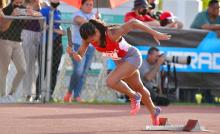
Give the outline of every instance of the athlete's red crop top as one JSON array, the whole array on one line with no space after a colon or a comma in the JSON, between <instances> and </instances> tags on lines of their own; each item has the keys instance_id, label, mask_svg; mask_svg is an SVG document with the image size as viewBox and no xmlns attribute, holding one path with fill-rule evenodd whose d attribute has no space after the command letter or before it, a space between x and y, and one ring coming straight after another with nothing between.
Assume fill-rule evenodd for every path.
<instances>
[{"instance_id":1,"label":"athlete's red crop top","mask_svg":"<svg viewBox=\"0 0 220 134\"><path fill-rule=\"evenodd\" d=\"M106 32L105 36L106 34L106 46L107 47L103 48L98 45L99 44L93 43L92 44L95 48L97 51L102 52L103 56L105 56L113 59L114 60L119 60L124 57L127 53L130 46L130 44L129 44L125 41L123 37L122 38L120 42L116 42L111 40Z\"/></svg>"}]
</instances>

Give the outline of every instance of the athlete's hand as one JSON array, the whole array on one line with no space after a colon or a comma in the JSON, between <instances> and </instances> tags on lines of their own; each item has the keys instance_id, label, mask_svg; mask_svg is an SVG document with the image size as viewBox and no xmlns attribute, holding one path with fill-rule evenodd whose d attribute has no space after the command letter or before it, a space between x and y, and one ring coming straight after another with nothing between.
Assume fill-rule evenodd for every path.
<instances>
[{"instance_id":1,"label":"athlete's hand","mask_svg":"<svg viewBox=\"0 0 220 134\"><path fill-rule=\"evenodd\" d=\"M153 37L157 43L159 45L160 45L160 41L158 40L169 40L171 37L172 36L164 33L156 32L153 36Z\"/></svg>"},{"instance_id":2,"label":"athlete's hand","mask_svg":"<svg viewBox=\"0 0 220 134\"><path fill-rule=\"evenodd\" d=\"M79 62L82 58L78 53L72 50L72 49L73 48L68 46L66 50L66 51L69 55L71 57L76 61Z\"/></svg>"}]
</instances>

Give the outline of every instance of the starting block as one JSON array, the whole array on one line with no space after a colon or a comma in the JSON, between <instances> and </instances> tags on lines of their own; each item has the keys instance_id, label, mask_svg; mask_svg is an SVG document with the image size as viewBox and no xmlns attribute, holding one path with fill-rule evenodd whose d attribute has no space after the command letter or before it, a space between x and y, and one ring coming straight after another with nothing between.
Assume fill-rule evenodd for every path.
<instances>
[{"instance_id":1,"label":"starting block","mask_svg":"<svg viewBox=\"0 0 220 134\"><path fill-rule=\"evenodd\" d=\"M159 118L159 122L160 122L159 126L155 126L149 125L151 126L146 126L146 131L181 131L196 132L203 131L207 131L209 130L205 130L205 128L201 126L200 125L198 121L199 120L195 120L189 119L185 125L172 125L168 123L168 119L166 118Z\"/></svg>"}]
</instances>

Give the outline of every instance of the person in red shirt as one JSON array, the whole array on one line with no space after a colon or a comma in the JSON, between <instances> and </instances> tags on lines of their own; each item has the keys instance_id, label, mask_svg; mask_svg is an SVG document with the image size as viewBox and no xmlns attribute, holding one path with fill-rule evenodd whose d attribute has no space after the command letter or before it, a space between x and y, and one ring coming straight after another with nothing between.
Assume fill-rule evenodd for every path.
<instances>
[{"instance_id":1,"label":"person in red shirt","mask_svg":"<svg viewBox=\"0 0 220 134\"><path fill-rule=\"evenodd\" d=\"M147 15L148 10L149 6L148 2L145 0L135 0L134 2L134 6L133 10L127 13L126 14L124 18L124 22L127 22L132 19L136 19L141 21L144 22L150 26L160 26L160 25L159 21L156 20L151 17L152 16Z\"/></svg>"},{"instance_id":2,"label":"person in red shirt","mask_svg":"<svg viewBox=\"0 0 220 134\"><path fill-rule=\"evenodd\" d=\"M148 10L148 15L155 19L159 21L162 27L172 28L181 29L183 28L183 23L177 19L175 18L174 17L172 12L168 11L159 11L157 7L159 3L158 2L157 0L147 0L150 6ZM161 17L161 13L162 15L162 20Z\"/></svg>"},{"instance_id":3,"label":"person in red shirt","mask_svg":"<svg viewBox=\"0 0 220 134\"><path fill-rule=\"evenodd\" d=\"M178 29L178 22L175 20L176 18L171 12L167 11L163 11L160 15L159 17L161 26L169 28L174 28Z\"/></svg>"},{"instance_id":4,"label":"person in red shirt","mask_svg":"<svg viewBox=\"0 0 220 134\"><path fill-rule=\"evenodd\" d=\"M140 78L140 74L138 70L142 63L142 59L140 51L136 48L128 43L122 36L123 35L135 29L142 30L152 35L155 40L159 43L159 40L168 40L171 36L154 30L149 27L144 23L138 20L132 20L120 26L107 26L99 20L93 20L93 19L88 22L84 23L80 28L80 34L82 38L82 44L76 53L71 47L67 47L67 51L71 57L72 56L75 61L80 61L84 55L90 43L94 46L96 50L100 52L105 56L113 59L116 64L116 68L109 73L105 83L109 87L126 95L130 98L131 102L131 107L130 114L135 115L139 111L140 107L140 102L141 100L150 113L153 125L159 125L159 120L160 108L155 106L152 101L148 89L144 87L144 86Z\"/></svg>"}]
</instances>

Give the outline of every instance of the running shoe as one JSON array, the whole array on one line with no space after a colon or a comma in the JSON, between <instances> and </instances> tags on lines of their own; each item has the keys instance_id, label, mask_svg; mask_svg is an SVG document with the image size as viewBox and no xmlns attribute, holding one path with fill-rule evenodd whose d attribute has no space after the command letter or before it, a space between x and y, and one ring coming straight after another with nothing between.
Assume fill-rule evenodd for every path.
<instances>
[{"instance_id":1,"label":"running shoe","mask_svg":"<svg viewBox=\"0 0 220 134\"><path fill-rule=\"evenodd\" d=\"M155 111L154 115L151 115L152 123L152 125L157 126L160 124L159 119L159 115L161 111L160 107L157 107L156 106Z\"/></svg>"},{"instance_id":2,"label":"running shoe","mask_svg":"<svg viewBox=\"0 0 220 134\"><path fill-rule=\"evenodd\" d=\"M139 110L140 110L140 106L141 98L142 98L141 94L137 93L136 92L136 96L130 99L131 103L130 101L131 105L131 107L130 114L132 115L136 115Z\"/></svg>"}]
</instances>

